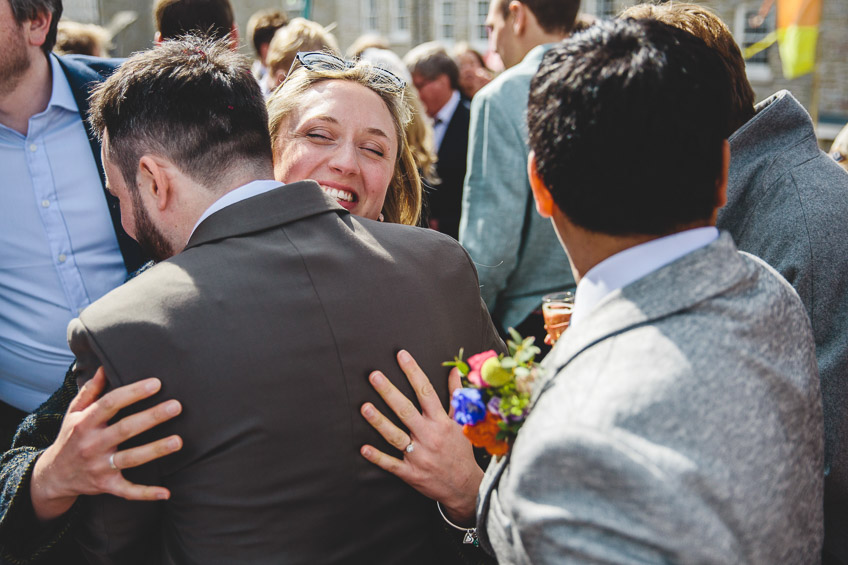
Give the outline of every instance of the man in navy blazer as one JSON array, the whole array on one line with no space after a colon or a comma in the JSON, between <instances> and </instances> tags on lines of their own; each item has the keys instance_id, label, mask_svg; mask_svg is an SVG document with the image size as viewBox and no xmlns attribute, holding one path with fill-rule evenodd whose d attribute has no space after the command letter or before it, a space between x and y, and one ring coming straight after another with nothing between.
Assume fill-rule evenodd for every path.
<instances>
[{"instance_id":1,"label":"man in navy blazer","mask_svg":"<svg viewBox=\"0 0 848 565\"><path fill-rule=\"evenodd\" d=\"M0 261L5 266L0 277L0 346L4 351L0 365L0 440L7 446L19 421L38 406L61 384L62 376L72 359L65 337L66 325L78 312L126 279L127 273L135 271L143 262L138 246L121 228L118 201L104 190L99 144L85 122L90 86L103 80L120 61L86 57L58 57L51 54L62 9L61 0L30 2L3 0L0 11L6 53L0 62L0 164L4 171L3 184L8 186L0 201Z\"/></svg>"},{"instance_id":2,"label":"man in navy blazer","mask_svg":"<svg viewBox=\"0 0 848 565\"><path fill-rule=\"evenodd\" d=\"M7 450L18 423L57 390L73 357L66 343L66 326L83 308L120 284L146 261L137 245L122 229L118 200L105 190L99 142L87 123L88 97L92 87L103 80L120 64L119 60L80 56L60 57L51 54L62 9L61 0L0 0L0 32L4 52L0 59L0 166L4 172L0 200L0 313L0 441ZM62 564L76 563L78 556L56 547L62 527L41 537L29 503L29 473L42 450L34 448L21 448L4 453L0 462L0 530L4 539L28 540L45 551L32 551L29 557L40 558L51 547ZM0 542L0 560L28 561ZM51 416L31 415L30 426L49 421ZM61 403L63 413L76 392L75 387Z\"/></svg>"},{"instance_id":3,"label":"man in navy blazer","mask_svg":"<svg viewBox=\"0 0 848 565\"><path fill-rule=\"evenodd\" d=\"M406 55L405 60L426 112L433 121L434 135L438 158L436 172L440 182L428 192L429 221L430 227L457 239L461 208L463 184L466 170L470 113L468 102L461 97L459 90L459 71L456 64L442 45L437 42L429 42L416 47Z\"/></svg>"}]
</instances>

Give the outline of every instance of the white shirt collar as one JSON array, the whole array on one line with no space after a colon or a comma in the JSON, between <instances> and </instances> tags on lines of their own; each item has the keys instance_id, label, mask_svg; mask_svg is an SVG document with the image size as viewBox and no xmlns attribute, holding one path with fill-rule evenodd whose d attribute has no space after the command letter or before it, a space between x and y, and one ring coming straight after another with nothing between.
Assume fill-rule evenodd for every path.
<instances>
[{"instance_id":1,"label":"white shirt collar","mask_svg":"<svg viewBox=\"0 0 848 565\"><path fill-rule=\"evenodd\" d=\"M450 121L460 102L460 95L458 91L454 90L449 100L439 111L434 118L434 125L433 127L435 145L437 152L440 148Z\"/></svg>"},{"instance_id":2,"label":"white shirt collar","mask_svg":"<svg viewBox=\"0 0 848 565\"><path fill-rule=\"evenodd\" d=\"M714 227L702 227L688 230L652 240L617 253L593 267L579 282L576 289L574 306L570 322L571 328L591 312L594 307L609 294L634 282L695 250L710 244L718 238L720 232Z\"/></svg>"},{"instance_id":3,"label":"white shirt collar","mask_svg":"<svg viewBox=\"0 0 848 565\"><path fill-rule=\"evenodd\" d=\"M72 111L78 112L79 108L75 100L68 81L57 57L51 54L48 58L51 64L52 84L52 94L47 107L56 106Z\"/></svg>"},{"instance_id":4,"label":"white shirt collar","mask_svg":"<svg viewBox=\"0 0 848 565\"><path fill-rule=\"evenodd\" d=\"M454 90L450 98L441 109L437 113L434 119L441 120L441 122L447 124L452 117L460 101L460 94L458 91Z\"/></svg>"},{"instance_id":5,"label":"white shirt collar","mask_svg":"<svg viewBox=\"0 0 848 565\"><path fill-rule=\"evenodd\" d=\"M193 228L189 238L190 239L197 227L207 218L216 212L241 201L264 193L279 187L283 186L283 183L272 180L257 180L241 186L227 193L214 202L206 210L201 216Z\"/></svg>"}]
</instances>

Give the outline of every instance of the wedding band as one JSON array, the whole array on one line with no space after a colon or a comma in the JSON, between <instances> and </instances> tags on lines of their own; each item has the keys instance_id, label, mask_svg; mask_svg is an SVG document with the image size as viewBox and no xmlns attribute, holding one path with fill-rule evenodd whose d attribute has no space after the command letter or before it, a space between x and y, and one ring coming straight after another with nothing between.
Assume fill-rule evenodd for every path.
<instances>
[{"instance_id":1,"label":"wedding band","mask_svg":"<svg viewBox=\"0 0 848 565\"><path fill-rule=\"evenodd\" d=\"M411 454L414 450L414 441L410 440L410 443L406 446L405 451L406 453Z\"/></svg>"},{"instance_id":2,"label":"wedding band","mask_svg":"<svg viewBox=\"0 0 848 565\"><path fill-rule=\"evenodd\" d=\"M109 458L109 464L112 470L119 471L119 469L115 463L114 459L116 454L117 453L112 453Z\"/></svg>"}]
</instances>

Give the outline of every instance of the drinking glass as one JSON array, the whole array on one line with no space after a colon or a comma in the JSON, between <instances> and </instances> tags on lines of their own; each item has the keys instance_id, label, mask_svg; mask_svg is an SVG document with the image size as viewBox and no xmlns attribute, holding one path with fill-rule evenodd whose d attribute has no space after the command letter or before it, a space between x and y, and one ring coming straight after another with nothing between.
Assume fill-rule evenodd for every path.
<instances>
[{"instance_id":1,"label":"drinking glass","mask_svg":"<svg viewBox=\"0 0 848 565\"><path fill-rule=\"evenodd\" d=\"M545 326L551 345L556 342L569 325L574 303L574 296L573 292L567 291L545 295L542 300L542 309Z\"/></svg>"}]
</instances>

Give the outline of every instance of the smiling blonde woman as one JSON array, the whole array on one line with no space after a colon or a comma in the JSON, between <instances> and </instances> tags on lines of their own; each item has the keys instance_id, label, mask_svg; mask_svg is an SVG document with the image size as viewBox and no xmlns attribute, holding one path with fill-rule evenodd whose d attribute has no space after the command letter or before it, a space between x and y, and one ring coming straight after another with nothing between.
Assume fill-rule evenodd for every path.
<instances>
[{"instance_id":1,"label":"smiling blonde woman","mask_svg":"<svg viewBox=\"0 0 848 565\"><path fill-rule=\"evenodd\" d=\"M311 178L351 213L371 219L416 226L420 218L422 202L421 180L403 130L411 117L409 108L404 99L405 82L390 72L363 61L350 62L326 53L299 53L286 80L267 102L276 180L288 183Z\"/></svg>"}]
</instances>

